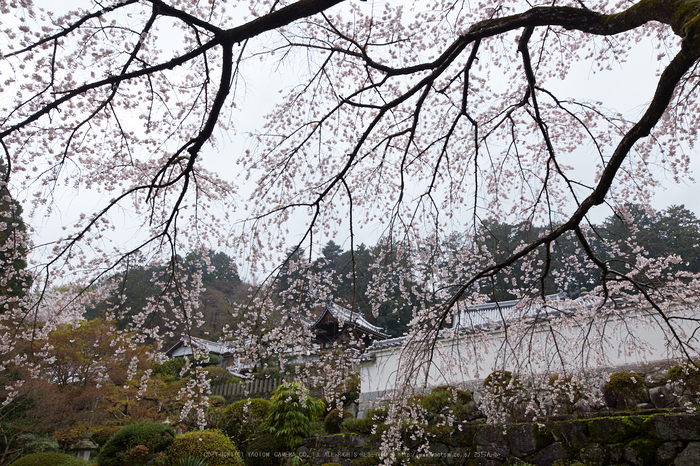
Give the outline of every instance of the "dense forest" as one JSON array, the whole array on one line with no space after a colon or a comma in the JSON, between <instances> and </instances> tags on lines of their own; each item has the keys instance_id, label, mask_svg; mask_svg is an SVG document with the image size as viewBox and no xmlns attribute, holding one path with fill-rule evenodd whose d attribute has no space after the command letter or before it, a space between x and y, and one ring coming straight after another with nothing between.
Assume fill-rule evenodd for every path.
<instances>
[{"instance_id":1,"label":"dense forest","mask_svg":"<svg viewBox=\"0 0 700 466\"><path fill-rule=\"evenodd\" d=\"M303 250L297 250L278 274L274 285L269 291L276 305L318 309L329 299L363 313L372 323L383 328L393 336L403 336L417 306L430 304L427 300L459 282L460 264L474 248L487 249L496 261L503 260L519 247L544 233L546 228L526 222L516 223L483 222L475 236L454 232L438 243L420 250L401 243L384 241L374 246L359 245L350 251L329 240L314 259ZM611 269L621 270L636 266L639 257L660 258L676 255L681 259L671 267L678 271L700 272L700 219L683 206L673 206L661 211L649 211L630 203L623 215L609 217L593 228L589 240L596 253L605 258ZM201 271L204 289L200 297L201 327L192 330L193 334L217 339L225 325L235 326L236 315L232 310L234 304L244 305L249 298L252 287L239 277L234 259L221 252L210 251L205 259L201 253L191 253L180 260L183 270ZM108 298L88 309L86 318L102 317L106 309L117 309L120 327L126 326L133 315L159 299L164 286L174 286L165 280L170 270L168 265L146 265L135 259L124 272L112 276L101 285L110 284L112 291ZM586 268L585 252L568 236L560 239L550 247L549 265L551 272L543 281L546 294L564 291L572 299L601 284L600 270ZM529 275L513 273L497 275L486 293L499 300L514 299L519 292L541 285ZM172 329L172 341L177 340L184 329ZM152 325L163 325L154 312ZM325 292L320 299L318 277ZM513 270L522 270L517 263ZM655 285L650 277L649 287ZM160 303L175 306L179 303Z\"/></svg>"},{"instance_id":2,"label":"dense forest","mask_svg":"<svg viewBox=\"0 0 700 466\"><path fill-rule=\"evenodd\" d=\"M201 325L196 329L185 328L186 323L184 319L180 327L170 328L170 338L168 343L175 343L183 333L191 333L196 336L220 338L224 326L231 321L231 303L242 303L247 299L249 286L243 283L237 272L233 259L224 253L211 250L206 253L206 258L201 252L192 252L179 259L177 266L183 276L201 274L203 290L199 296L198 319ZM183 285L173 280L172 276L173 264L146 264L142 256L136 256L131 263L125 265L124 270L107 278L96 286L110 290L105 298L95 303L87 309L85 316L88 320L114 315L120 328L125 328L133 322L134 317L146 309L156 310L160 307L179 307L182 303L162 299L165 289ZM166 325L157 311L147 313L148 325L152 327Z\"/></svg>"},{"instance_id":3,"label":"dense forest","mask_svg":"<svg viewBox=\"0 0 700 466\"><path fill-rule=\"evenodd\" d=\"M524 222L510 224L484 221L474 236L454 231L442 240L417 247L399 242L381 242L374 246L359 245L352 251L345 250L331 240L322 248L320 256L292 272L283 268L277 283L276 295L289 305L315 305L304 300L314 300L313 286L307 282L321 275L330 299L362 312L368 319L395 337L406 332L415 308L438 299L439 294L459 284L460 267L470 259L470 251L486 249L497 263L502 261L523 245L544 234L547 228ZM640 258L658 259L676 255L680 260L670 266L673 271L700 272L700 221L694 213L682 206L672 206L661 211L649 211L636 204L628 204L622 214L608 217L599 225L591 226L588 240L595 253L604 259L613 271L642 266ZM518 293L543 287L546 294L562 291L572 298L601 285L600 269L589 266L585 253L571 235L560 238L550 246L550 257L541 257L541 261L548 261L550 273L542 282L525 272L519 262L511 269L522 273L503 273L495 276L488 289L482 291L497 300L515 299ZM655 277L645 276L644 286L656 286ZM304 251L296 251L295 259L303 263Z\"/></svg>"}]
</instances>

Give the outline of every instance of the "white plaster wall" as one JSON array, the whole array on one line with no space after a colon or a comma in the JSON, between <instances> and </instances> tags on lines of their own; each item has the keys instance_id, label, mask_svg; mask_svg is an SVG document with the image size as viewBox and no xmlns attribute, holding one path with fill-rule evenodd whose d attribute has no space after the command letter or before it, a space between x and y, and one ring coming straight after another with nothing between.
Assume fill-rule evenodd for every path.
<instances>
[{"instance_id":1,"label":"white plaster wall","mask_svg":"<svg viewBox=\"0 0 700 466\"><path fill-rule=\"evenodd\" d=\"M574 326L568 330L569 334L560 334L558 340L559 348L553 345L550 327L538 323L527 335L527 344L504 351L505 334L503 330L492 331L478 336L469 335L458 338L441 339L436 346L430 367L410 368L410 374L407 378L415 388L428 387L446 384L457 385L483 378L496 369L513 370L517 367L532 373L558 372L558 353L567 355L579 368L584 362L588 369L607 368L680 359L683 355L677 351L670 330L653 311L648 309L627 311ZM372 354L374 359L360 363L361 379L361 402L371 401L379 394L396 388L396 378L400 366L406 366L411 358L406 352L403 345L370 350L364 356ZM700 319L700 314L696 308L692 310L684 310L682 316L689 319L673 319L674 327L678 335L683 338L692 338L694 344L699 344L692 332L699 331L697 323L689 320L695 318ZM588 335L589 341L584 348L581 344L581 335ZM528 354L530 346L540 350L535 356ZM511 339L516 332L509 328Z\"/></svg>"}]
</instances>

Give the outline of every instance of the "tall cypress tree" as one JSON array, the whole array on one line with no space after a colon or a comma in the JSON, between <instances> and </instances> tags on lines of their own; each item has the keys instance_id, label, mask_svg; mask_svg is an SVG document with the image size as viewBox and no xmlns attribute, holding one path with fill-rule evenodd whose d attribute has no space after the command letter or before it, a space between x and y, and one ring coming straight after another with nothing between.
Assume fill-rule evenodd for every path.
<instances>
[{"instance_id":1,"label":"tall cypress tree","mask_svg":"<svg viewBox=\"0 0 700 466\"><path fill-rule=\"evenodd\" d=\"M13 301L24 296L30 283L30 278L25 271L26 267L27 241L26 226L22 218L22 206L12 198L8 185L9 178L6 167L0 160L0 312Z\"/></svg>"}]
</instances>

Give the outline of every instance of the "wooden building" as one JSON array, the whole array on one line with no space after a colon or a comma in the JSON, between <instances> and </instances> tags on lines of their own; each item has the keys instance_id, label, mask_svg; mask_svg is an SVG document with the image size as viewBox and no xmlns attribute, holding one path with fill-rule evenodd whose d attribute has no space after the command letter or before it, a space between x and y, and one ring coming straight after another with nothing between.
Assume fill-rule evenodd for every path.
<instances>
[{"instance_id":1,"label":"wooden building","mask_svg":"<svg viewBox=\"0 0 700 466\"><path fill-rule=\"evenodd\" d=\"M370 324L361 312L350 310L329 300L317 320L310 326L316 343L321 350L331 347L339 341L346 345L368 347L375 341L384 340L391 337L381 328Z\"/></svg>"}]
</instances>

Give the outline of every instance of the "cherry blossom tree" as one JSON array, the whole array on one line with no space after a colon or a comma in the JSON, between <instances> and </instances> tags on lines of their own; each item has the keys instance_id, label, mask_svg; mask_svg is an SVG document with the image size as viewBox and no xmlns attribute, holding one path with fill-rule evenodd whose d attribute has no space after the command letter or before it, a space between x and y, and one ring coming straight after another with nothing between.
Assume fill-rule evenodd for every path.
<instances>
[{"instance_id":1,"label":"cherry blossom tree","mask_svg":"<svg viewBox=\"0 0 700 466\"><path fill-rule=\"evenodd\" d=\"M586 315L600 315L626 302L653 307L658 322L673 335L679 355L690 358L697 354L697 340L678 329L689 318L671 312L671 303L692 304L697 297L697 277L679 270L675 256L654 260L632 245L633 256L613 248L602 258L590 244L605 238L592 226L601 209L628 221L626 202L648 203L663 179L686 181L697 132L698 59L700 55L700 4L697 0L579 1L556 0L540 6L522 0L405 2L319 0L231 3L221 0L169 0L77 1L69 13L57 14L33 0L2 3L0 140L7 170L4 183L26 203L25 215L33 225L51 225L60 216L62 232L31 247L30 258L35 292L3 315L3 346L9 354L11 338L36 338L28 328L45 292L57 281L74 280L86 293L102 276L125 267L135 254L170 264L163 295L144 309L136 322L144 324L168 302L177 310L171 318L196 324L202 272L191 274L179 258L183 250L221 248L247 265L247 273L264 284L250 300L258 322L284 322L265 294L279 271L297 277L297 299L283 307L294 316L303 315L306 305L333 297L332 280L309 267L327 239L337 237L354 252L357 236L380 230L388 243L401 245L387 254L400 258L401 269L373 280L371 293L379 305L394 285L416 302L409 341L417 342L413 368L429 363L439 331L462 306L487 301L497 293L492 284L514 275L528 277L511 294L543 302L546 278L566 290L569 274L550 275L551 254L559 239L575 237L587 261L568 264L570 271L601 276ZM626 59L645 43L654 46L656 67L646 78L657 82L654 91L639 97L640 113L618 111L575 90L581 64L591 75L613 69L631 82L640 76ZM278 104L249 138L247 149L237 153L224 143L248 107L260 71L290 75ZM522 246L497 259L479 245L495 221L523 222ZM455 230L472 238L472 247L433 260ZM89 194L76 212L63 203L74 192ZM594 349L603 339L579 334L581 344ZM563 360L573 354L559 350L560 367L571 369ZM155 339L168 327L145 330ZM210 162L217 150L225 151L225 158ZM356 274L352 259L345 277ZM536 226L538 234L528 234L527 225Z\"/></svg>"}]
</instances>

